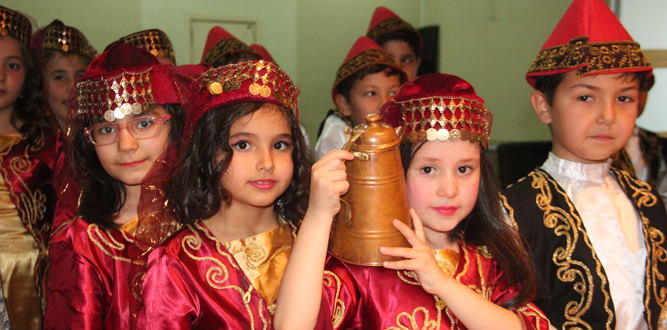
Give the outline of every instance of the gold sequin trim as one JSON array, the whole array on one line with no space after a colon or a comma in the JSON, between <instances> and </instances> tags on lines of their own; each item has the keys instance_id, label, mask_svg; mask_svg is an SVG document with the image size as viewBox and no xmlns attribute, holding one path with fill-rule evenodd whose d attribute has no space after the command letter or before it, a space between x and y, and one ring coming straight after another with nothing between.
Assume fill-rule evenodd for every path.
<instances>
[{"instance_id":1,"label":"gold sequin trim","mask_svg":"<svg viewBox=\"0 0 667 330\"><path fill-rule=\"evenodd\" d=\"M253 54L259 56L256 51L241 41L236 39L230 38L225 38L217 42L207 53L202 60L202 63L212 64L219 59L224 56L233 53L237 52L241 52Z\"/></svg>"},{"instance_id":2,"label":"gold sequin trim","mask_svg":"<svg viewBox=\"0 0 667 330\"><path fill-rule=\"evenodd\" d=\"M30 22L27 17L17 12L7 8L0 7L0 36L10 36L16 39L22 44L27 46L29 37L30 37L32 27Z\"/></svg>"},{"instance_id":3,"label":"gold sequin trim","mask_svg":"<svg viewBox=\"0 0 667 330\"><path fill-rule=\"evenodd\" d=\"M42 44L42 49L49 51L61 51L61 52L78 54L85 57L92 58L95 54L84 35L77 29L71 27L61 26L51 26L44 29L44 40Z\"/></svg>"},{"instance_id":4,"label":"gold sequin trim","mask_svg":"<svg viewBox=\"0 0 667 330\"><path fill-rule=\"evenodd\" d=\"M639 43L632 41L594 42L588 42L588 36L580 36L572 39L566 44L552 47L539 52L528 71L528 75L544 72L573 68L578 68L578 76L594 73L624 69L632 69L651 68L651 64L641 50Z\"/></svg>"},{"instance_id":5,"label":"gold sequin trim","mask_svg":"<svg viewBox=\"0 0 667 330\"><path fill-rule=\"evenodd\" d=\"M157 57L169 58L176 64L176 58L172 43L166 34L158 30L145 30L147 31L142 31L131 34L120 39L122 43L140 48L148 51L152 54Z\"/></svg>"}]
</instances>

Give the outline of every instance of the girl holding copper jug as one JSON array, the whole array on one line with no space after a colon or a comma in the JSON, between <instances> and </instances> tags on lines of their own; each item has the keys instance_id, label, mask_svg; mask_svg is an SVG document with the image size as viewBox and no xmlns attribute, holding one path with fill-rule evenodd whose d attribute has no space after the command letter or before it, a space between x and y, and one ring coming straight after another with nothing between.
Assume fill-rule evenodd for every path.
<instances>
[{"instance_id":1,"label":"girl holding copper jug","mask_svg":"<svg viewBox=\"0 0 667 330\"><path fill-rule=\"evenodd\" d=\"M357 157L344 150L331 151L313 166L309 211L304 219L282 282L274 322L276 329L456 329L549 329L549 322L540 310L531 303L537 287L533 267L523 240L505 219L497 191L493 171L484 151L487 147L492 118L484 103L469 83L456 76L441 74L431 74L416 78L402 86L397 93L381 110L382 121L394 127L404 127L404 136L400 148L413 227L409 227L404 221L393 220L393 225L407 240L412 247L387 246L379 248L381 254L398 259L381 262L381 266L365 266L343 261L326 252L333 218L341 209L339 200L350 188L345 161Z\"/></svg>"}]
</instances>

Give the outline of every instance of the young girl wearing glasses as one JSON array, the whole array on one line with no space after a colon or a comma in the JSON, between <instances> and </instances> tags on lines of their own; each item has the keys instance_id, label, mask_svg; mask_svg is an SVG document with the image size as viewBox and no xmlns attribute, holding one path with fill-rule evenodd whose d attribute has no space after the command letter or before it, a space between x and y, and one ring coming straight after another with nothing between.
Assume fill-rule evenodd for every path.
<instances>
[{"instance_id":1,"label":"young girl wearing glasses","mask_svg":"<svg viewBox=\"0 0 667 330\"><path fill-rule=\"evenodd\" d=\"M64 230L57 233L50 248L51 266L47 282L46 329L72 328L83 329L132 329L140 301L140 283L147 252L160 240L145 239L146 227L145 219L139 207L144 189L152 186L143 179L158 167L154 163L165 164L163 153L171 142L180 141L184 120L182 89L176 82L169 67L161 64L148 51L118 43L113 45L90 64L83 79L77 83L76 101L70 108L68 120L70 147L68 154L75 176L83 187L77 217Z\"/></svg>"}]
</instances>

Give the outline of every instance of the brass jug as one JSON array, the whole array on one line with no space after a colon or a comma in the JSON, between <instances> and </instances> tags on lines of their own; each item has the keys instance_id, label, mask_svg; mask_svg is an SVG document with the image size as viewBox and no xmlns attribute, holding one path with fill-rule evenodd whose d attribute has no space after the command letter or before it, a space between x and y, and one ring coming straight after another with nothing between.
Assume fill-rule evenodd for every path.
<instances>
[{"instance_id":1,"label":"brass jug","mask_svg":"<svg viewBox=\"0 0 667 330\"><path fill-rule=\"evenodd\" d=\"M400 259L379 254L379 247L411 247L402 234L393 226L392 221L397 219L412 227L406 188L399 147L403 133L403 126L395 130L389 125L382 122L377 114L366 115L365 123L358 125L352 131L345 129L348 137L344 147L355 155L354 159L346 164L347 179L350 185L348 192L341 197L341 209L334 221L333 232L328 251L341 260L353 264L368 266L381 266L383 261L399 260Z\"/></svg>"}]
</instances>

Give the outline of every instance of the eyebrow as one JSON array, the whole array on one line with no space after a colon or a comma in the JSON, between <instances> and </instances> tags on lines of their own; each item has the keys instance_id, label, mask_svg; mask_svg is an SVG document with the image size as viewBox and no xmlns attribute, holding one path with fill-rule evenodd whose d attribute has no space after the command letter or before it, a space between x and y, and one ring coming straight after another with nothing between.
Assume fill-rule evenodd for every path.
<instances>
[{"instance_id":1,"label":"eyebrow","mask_svg":"<svg viewBox=\"0 0 667 330\"><path fill-rule=\"evenodd\" d=\"M468 158L459 160L459 162L478 162L481 160L473 157L470 158ZM435 162L441 160L441 158L427 157L429 158L421 158L422 161L431 162Z\"/></svg>"},{"instance_id":2,"label":"eyebrow","mask_svg":"<svg viewBox=\"0 0 667 330\"><path fill-rule=\"evenodd\" d=\"M230 140L231 138L242 137L253 137L257 136L256 134L247 132L240 132L232 135L230 135ZM287 133L283 133L285 134L281 134L277 135L277 138L287 138L291 139L293 138L291 134Z\"/></svg>"},{"instance_id":3,"label":"eyebrow","mask_svg":"<svg viewBox=\"0 0 667 330\"><path fill-rule=\"evenodd\" d=\"M591 90L596 91L600 90L602 88L582 83L577 83L570 88L573 89L581 87L586 88ZM635 86L628 86L619 90L619 92L624 92L638 88Z\"/></svg>"}]
</instances>

